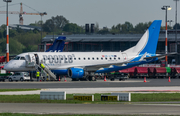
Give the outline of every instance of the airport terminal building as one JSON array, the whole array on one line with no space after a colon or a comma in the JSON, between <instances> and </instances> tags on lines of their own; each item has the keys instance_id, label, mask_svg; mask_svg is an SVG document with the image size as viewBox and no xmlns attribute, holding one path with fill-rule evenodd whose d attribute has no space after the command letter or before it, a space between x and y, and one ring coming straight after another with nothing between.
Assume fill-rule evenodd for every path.
<instances>
[{"instance_id":1,"label":"airport terminal building","mask_svg":"<svg viewBox=\"0 0 180 116\"><path fill-rule=\"evenodd\" d=\"M47 45L47 43L52 43L55 39L56 38L60 36L64 36L66 37L64 50L62 51L69 52L80 52L95 51L93 52L102 51L123 51L131 47L136 45L136 44L143 35L144 34L107 34L103 35L99 34L76 34L72 35L48 35L42 39L42 43L44 43L44 45ZM156 52L160 54L164 54L165 52L165 34L162 30L159 36L159 40L158 43L157 50ZM169 33L168 36L168 52L175 52L175 42L176 42L174 33ZM177 38L178 42L178 51L180 54L180 47L179 42L180 40ZM44 51L44 47L43 44L40 48L39 46L39 51ZM176 57L172 56L167 60L170 62ZM180 36L180 33L178 33L177 37ZM49 47L45 48L48 49Z\"/></svg>"}]
</instances>

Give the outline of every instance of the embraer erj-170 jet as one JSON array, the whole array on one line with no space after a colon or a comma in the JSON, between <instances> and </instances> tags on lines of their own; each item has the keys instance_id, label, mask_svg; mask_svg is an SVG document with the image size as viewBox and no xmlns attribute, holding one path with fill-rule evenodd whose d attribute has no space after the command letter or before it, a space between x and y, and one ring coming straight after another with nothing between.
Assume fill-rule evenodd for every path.
<instances>
[{"instance_id":1,"label":"embraer erj-170 jet","mask_svg":"<svg viewBox=\"0 0 180 116\"><path fill-rule=\"evenodd\" d=\"M23 53L19 55L18 55L4 66L4 69L8 71L29 71L38 70L35 65L40 65L40 63L43 63L48 68L50 72L59 75L67 75L73 79L80 78L85 78L90 79L92 78L94 73L105 73L113 71L116 71L128 68L158 60L158 58L162 58L166 55L170 55L169 54L159 55L156 54L156 51L159 35L161 24L161 20L155 20L147 30L137 44L137 45L122 52L33 52Z\"/></svg>"}]
</instances>

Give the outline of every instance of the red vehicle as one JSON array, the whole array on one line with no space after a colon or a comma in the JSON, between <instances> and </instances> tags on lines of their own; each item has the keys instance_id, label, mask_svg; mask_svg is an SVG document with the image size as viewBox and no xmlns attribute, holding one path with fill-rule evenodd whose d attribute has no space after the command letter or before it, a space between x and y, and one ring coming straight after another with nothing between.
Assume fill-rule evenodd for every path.
<instances>
[{"instance_id":1,"label":"red vehicle","mask_svg":"<svg viewBox=\"0 0 180 116\"><path fill-rule=\"evenodd\" d=\"M146 67L136 67L134 71L134 75L137 77L147 77L148 75L148 68Z\"/></svg>"},{"instance_id":2,"label":"red vehicle","mask_svg":"<svg viewBox=\"0 0 180 116\"><path fill-rule=\"evenodd\" d=\"M154 69L153 73L155 78L160 78L158 77L165 78L166 76L166 68L164 67L158 67L154 68Z\"/></svg>"},{"instance_id":3,"label":"red vehicle","mask_svg":"<svg viewBox=\"0 0 180 116\"><path fill-rule=\"evenodd\" d=\"M118 71L121 73L128 73L130 78L136 77L135 76L134 74L135 70L136 67L131 67L133 68L130 68Z\"/></svg>"}]
</instances>

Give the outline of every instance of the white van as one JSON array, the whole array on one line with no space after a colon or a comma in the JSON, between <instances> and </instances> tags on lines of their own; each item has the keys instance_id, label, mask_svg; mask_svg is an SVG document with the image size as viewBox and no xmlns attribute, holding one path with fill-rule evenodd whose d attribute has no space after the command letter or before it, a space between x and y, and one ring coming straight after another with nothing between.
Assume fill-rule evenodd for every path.
<instances>
[{"instance_id":1,"label":"white van","mask_svg":"<svg viewBox=\"0 0 180 116\"><path fill-rule=\"evenodd\" d=\"M13 75L9 76L9 81L19 81L30 80L30 77L28 72L15 72Z\"/></svg>"}]
</instances>

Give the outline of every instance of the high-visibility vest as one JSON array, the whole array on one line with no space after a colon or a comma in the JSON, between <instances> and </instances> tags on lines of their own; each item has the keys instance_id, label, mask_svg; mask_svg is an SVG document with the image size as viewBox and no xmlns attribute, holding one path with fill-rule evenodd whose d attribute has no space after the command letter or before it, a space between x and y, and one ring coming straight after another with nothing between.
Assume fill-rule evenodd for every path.
<instances>
[{"instance_id":1,"label":"high-visibility vest","mask_svg":"<svg viewBox=\"0 0 180 116\"><path fill-rule=\"evenodd\" d=\"M46 67L41 63L41 67L44 68Z\"/></svg>"},{"instance_id":2,"label":"high-visibility vest","mask_svg":"<svg viewBox=\"0 0 180 116\"><path fill-rule=\"evenodd\" d=\"M36 72L36 77L39 77L39 72Z\"/></svg>"}]
</instances>

